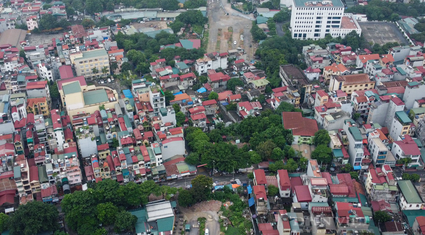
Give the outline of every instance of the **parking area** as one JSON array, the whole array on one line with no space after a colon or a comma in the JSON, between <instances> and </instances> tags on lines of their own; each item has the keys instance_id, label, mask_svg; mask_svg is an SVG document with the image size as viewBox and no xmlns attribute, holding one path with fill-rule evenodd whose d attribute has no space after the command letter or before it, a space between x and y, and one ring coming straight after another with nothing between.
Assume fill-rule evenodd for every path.
<instances>
[{"instance_id":1,"label":"parking area","mask_svg":"<svg viewBox=\"0 0 425 235\"><path fill-rule=\"evenodd\" d=\"M385 44L389 42L397 42L400 44L404 44L408 45L407 41L403 35L399 30L395 24L388 22L358 22L362 30L362 33L365 38L367 42L371 42L374 44L376 43L381 45Z\"/></svg>"},{"instance_id":2,"label":"parking area","mask_svg":"<svg viewBox=\"0 0 425 235\"><path fill-rule=\"evenodd\" d=\"M29 41L30 45L45 45L52 44L52 39L55 38L59 38L63 37L63 33L56 33L54 34L35 34L27 35L26 39Z\"/></svg>"},{"instance_id":3,"label":"parking area","mask_svg":"<svg viewBox=\"0 0 425 235\"><path fill-rule=\"evenodd\" d=\"M255 46L252 42L252 37L250 31L253 22L249 18L253 17L249 15L244 15L232 9L227 0L209 0L208 3L209 29L209 43L207 48L207 52L225 52L229 50L240 48L244 49L247 54L247 60L252 59L255 52Z\"/></svg>"}]
</instances>

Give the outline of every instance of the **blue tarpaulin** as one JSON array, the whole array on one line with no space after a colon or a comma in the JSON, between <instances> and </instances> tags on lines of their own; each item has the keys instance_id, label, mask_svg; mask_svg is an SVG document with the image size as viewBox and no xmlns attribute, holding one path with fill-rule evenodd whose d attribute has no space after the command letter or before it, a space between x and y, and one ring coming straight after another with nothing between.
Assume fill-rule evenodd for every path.
<instances>
[{"instance_id":1,"label":"blue tarpaulin","mask_svg":"<svg viewBox=\"0 0 425 235\"><path fill-rule=\"evenodd\" d=\"M224 189L224 185L217 185L219 186L215 186L214 189L215 190L217 190Z\"/></svg>"},{"instance_id":2,"label":"blue tarpaulin","mask_svg":"<svg viewBox=\"0 0 425 235\"><path fill-rule=\"evenodd\" d=\"M123 90L123 93L126 98L133 98L132 92L128 89L127 90Z\"/></svg>"},{"instance_id":3,"label":"blue tarpaulin","mask_svg":"<svg viewBox=\"0 0 425 235\"><path fill-rule=\"evenodd\" d=\"M248 190L248 194L251 194L252 193L252 189L250 185L248 185L247 190Z\"/></svg>"},{"instance_id":4,"label":"blue tarpaulin","mask_svg":"<svg viewBox=\"0 0 425 235\"><path fill-rule=\"evenodd\" d=\"M224 101L223 101L220 103L224 106L230 105L229 104L229 103Z\"/></svg>"},{"instance_id":5,"label":"blue tarpaulin","mask_svg":"<svg viewBox=\"0 0 425 235\"><path fill-rule=\"evenodd\" d=\"M249 207L253 206L255 203L255 201L253 197L252 197L248 200L249 206Z\"/></svg>"},{"instance_id":6,"label":"blue tarpaulin","mask_svg":"<svg viewBox=\"0 0 425 235\"><path fill-rule=\"evenodd\" d=\"M181 91L178 92L173 94L176 95L183 94L183 92Z\"/></svg>"},{"instance_id":7,"label":"blue tarpaulin","mask_svg":"<svg viewBox=\"0 0 425 235\"><path fill-rule=\"evenodd\" d=\"M207 91L206 88L203 87L197 90L198 93L203 93Z\"/></svg>"}]
</instances>

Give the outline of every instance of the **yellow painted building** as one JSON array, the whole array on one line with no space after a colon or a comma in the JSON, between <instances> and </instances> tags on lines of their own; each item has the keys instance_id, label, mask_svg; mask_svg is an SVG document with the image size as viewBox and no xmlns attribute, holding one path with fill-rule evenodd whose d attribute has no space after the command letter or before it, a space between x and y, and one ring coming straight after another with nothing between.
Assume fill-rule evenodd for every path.
<instances>
[{"instance_id":1,"label":"yellow painted building","mask_svg":"<svg viewBox=\"0 0 425 235\"><path fill-rule=\"evenodd\" d=\"M81 76L93 78L93 77L108 76L110 73L109 58L107 53L105 49L97 49L95 50L85 51L77 53L71 54L70 57L71 62L74 66L77 76ZM93 73L93 68L96 68L97 72ZM105 70L104 72L104 68L106 68Z\"/></svg>"},{"instance_id":2,"label":"yellow painted building","mask_svg":"<svg viewBox=\"0 0 425 235\"><path fill-rule=\"evenodd\" d=\"M372 89L375 87L375 81L372 81L367 74L351 74L353 75L348 75L332 76L329 86L329 91L334 91L341 90L345 92L349 95L350 95L355 91L365 90Z\"/></svg>"},{"instance_id":3,"label":"yellow painted building","mask_svg":"<svg viewBox=\"0 0 425 235\"><path fill-rule=\"evenodd\" d=\"M27 99L27 108L26 106L27 113L32 113L35 115L41 115L41 114L46 117L48 117L50 113L49 114L49 109L46 97L43 97L39 98L31 98Z\"/></svg>"},{"instance_id":4,"label":"yellow painted building","mask_svg":"<svg viewBox=\"0 0 425 235\"><path fill-rule=\"evenodd\" d=\"M63 107L65 107L72 122L75 118L75 116L87 116L94 113L95 111L99 110L99 106L105 105L104 106L105 109L113 109L118 102L118 95L116 91L108 87L104 87L88 86L83 90L78 81L75 81L62 86L61 96L62 94Z\"/></svg>"}]
</instances>

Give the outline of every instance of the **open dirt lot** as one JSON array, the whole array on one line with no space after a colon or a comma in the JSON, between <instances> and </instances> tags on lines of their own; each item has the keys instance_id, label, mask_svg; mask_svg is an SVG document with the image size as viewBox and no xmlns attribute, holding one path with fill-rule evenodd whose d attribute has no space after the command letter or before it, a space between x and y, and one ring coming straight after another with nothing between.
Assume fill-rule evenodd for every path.
<instances>
[{"instance_id":1,"label":"open dirt lot","mask_svg":"<svg viewBox=\"0 0 425 235\"><path fill-rule=\"evenodd\" d=\"M376 43L382 45L389 42L397 42L401 44L409 45L407 41L399 30L395 24L387 22L358 22L362 30L362 33L365 38L367 42L371 42L374 44Z\"/></svg>"},{"instance_id":2,"label":"open dirt lot","mask_svg":"<svg viewBox=\"0 0 425 235\"><path fill-rule=\"evenodd\" d=\"M252 37L250 31L253 22L247 18L252 17L248 15L240 16L236 16L240 13L232 9L226 0L209 0L208 3L209 31L209 41L207 49L207 52L226 52L229 50L236 49L239 47L246 50L248 60L252 59L255 52L255 46L252 41ZM229 12L229 16L225 14ZM242 34L244 38L240 38ZM233 42L236 41L236 44Z\"/></svg>"},{"instance_id":3,"label":"open dirt lot","mask_svg":"<svg viewBox=\"0 0 425 235\"><path fill-rule=\"evenodd\" d=\"M61 38L63 37L63 33L57 33L53 34L33 34L29 36L27 35L26 39L29 41L30 45L47 45L52 44L52 39L55 38Z\"/></svg>"},{"instance_id":4,"label":"open dirt lot","mask_svg":"<svg viewBox=\"0 0 425 235\"><path fill-rule=\"evenodd\" d=\"M150 27L151 28L155 28L157 30L164 29L168 28L166 21L148 21L150 22L140 23L133 23L132 25L137 29L146 28Z\"/></svg>"},{"instance_id":5,"label":"open dirt lot","mask_svg":"<svg viewBox=\"0 0 425 235\"><path fill-rule=\"evenodd\" d=\"M311 159L311 152L315 150L315 146L313 145L309 145L305 144L299 145L296 144L292 145L292 148L297 151L301 151L304 158Z\"/></svg>"}]
</instances>

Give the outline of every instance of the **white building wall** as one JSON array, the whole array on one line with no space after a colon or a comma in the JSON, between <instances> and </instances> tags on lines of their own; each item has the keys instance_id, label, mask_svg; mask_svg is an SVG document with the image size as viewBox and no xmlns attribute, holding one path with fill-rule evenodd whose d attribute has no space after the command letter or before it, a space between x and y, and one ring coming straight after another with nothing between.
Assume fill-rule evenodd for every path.
<instances>
[{"instance_id":1,"label":"white building wall","mask_svg":"<svg viewBox=\"0 0 425 235\"><path fill-rule=\"evenodd\" d=\"M407 203L407 202L404 197L403 194L400 194L400 198L399 205L401 210L420 210L422 205L421 203L409 203L411 204Z\"/></svg>"},{"instance_id":2,"label":"white building wall","mask_svg":"<svg viewBox=\"0 0 425 235\"><path fill-rule=\"evenodd\" d=\"M405 107L408 109L412 109L414 105L415 100L418 99L419 99L425 96L424 89L425 91L425 85L421 84L422 85L414 86L415 87L406 86L404 95L403 96L403 100L405 103Z\"/></svg>"}]
</instances>

